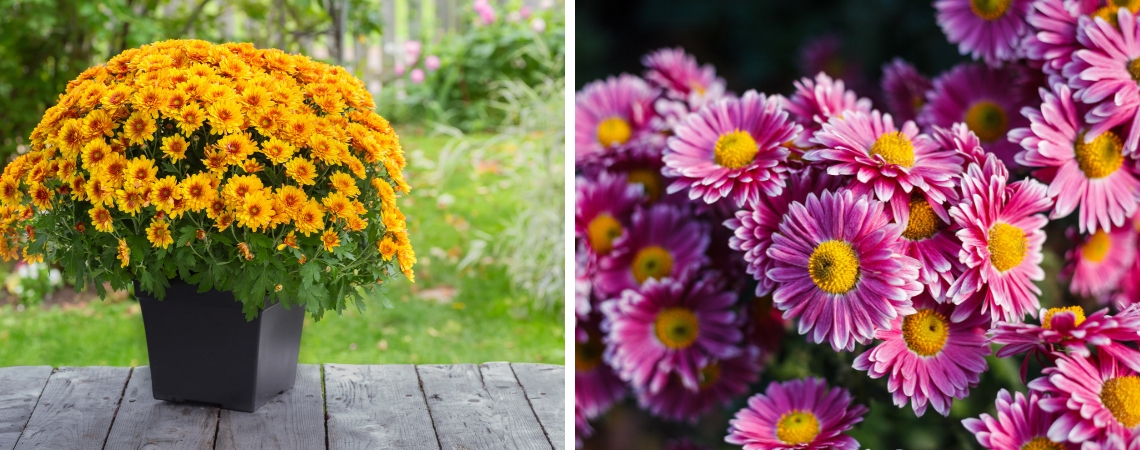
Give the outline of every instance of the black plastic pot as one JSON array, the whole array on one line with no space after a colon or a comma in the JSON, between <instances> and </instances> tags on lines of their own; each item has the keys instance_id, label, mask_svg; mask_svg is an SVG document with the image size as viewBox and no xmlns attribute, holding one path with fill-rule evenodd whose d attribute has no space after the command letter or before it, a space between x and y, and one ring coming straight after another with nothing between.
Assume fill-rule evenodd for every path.
<instances>
[{"instance_id":1,"label":"black plastic pot","mask_svg":"<svg viewBox=\"0 0 1140 450\"><path fill-rule=\"evenodd\" d=\"M171 287L166 290L166 297L161 301L141 290L136 282L136 293L141 306L146 333L154 399L176 402L194 402L215 405L225 409L253 412L275 396L291 388L294 384L305 308L296 305L287 310L277 303L267 307L252 321L247 321L232 293L213 290L199 294L196 287L178 280L171 280Z\"/></svg>"}]
</instances>

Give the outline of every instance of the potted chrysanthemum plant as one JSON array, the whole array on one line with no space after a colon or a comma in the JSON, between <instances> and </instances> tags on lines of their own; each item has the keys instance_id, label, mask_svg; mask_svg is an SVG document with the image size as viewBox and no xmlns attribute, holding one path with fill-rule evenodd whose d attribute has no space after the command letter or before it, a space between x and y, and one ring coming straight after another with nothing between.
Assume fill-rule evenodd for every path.
<instances>
[{"instance_id":1,"label":"potted chrysanthemum plant","mask_svg":"<svg viewBox=\"0 0 1140 450\"><path fill-rule=\"evenodd\" d=\"M79 290L91 284L103 296L106 284L119 291L133 285L143 310L155 398L216 404L229 409L251 411L293 385L304 312L317 318L363 300L400 272L412 280L415 258L396 196L410 189L400 171L406 165L396 133L376 111L371 95L346 70L273 49L257 49L249 44L214 45L198 40L173 40L131 49L79 75L31 133L30 150L7 164L0 179L0 251L5 259L57 262Z\"/></svg>"}]
</instances>

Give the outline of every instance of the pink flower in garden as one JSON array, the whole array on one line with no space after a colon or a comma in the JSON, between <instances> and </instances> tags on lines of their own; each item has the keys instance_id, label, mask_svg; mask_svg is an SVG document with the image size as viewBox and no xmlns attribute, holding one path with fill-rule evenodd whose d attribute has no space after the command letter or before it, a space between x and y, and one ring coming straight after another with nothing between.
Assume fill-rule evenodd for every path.
<instances>
[{"instance_id":1,"label":"pink flower in garden","mask_svg":"<svg viewBox=\"0 0 1140 450\"><path fill-rule=\"evenodd\" d=\"M1118 26L1106 22L1102 17L1080 19L1082 33L1078 36L1087 48L1077 50L1073 55L1073 61L1064 68L1064 75L1074 89L1074 98L1094 106L1084 117L1091 126L1083 138L1088 144L1117 125L1126 124L1130 130L1123 144L1123 153L1126 157L1136 150L1140 134L1140 115L1136 114L1140 106L1140 88L1137 81L1140 77L1140 56L1140 29L1133 14L1126 8L1119 8L1117 18Z\"/></svg>"},{"instance_id":2,"label":"pink flower in garden","mask_svg":"<svg viewBox=\"0 0 1140 450\"><path fill-rule=\"evenodd\" d=\"M1076 450L1080 447L1071 443L1051 441L1047 436L1048 429L1060 415L1042 410L1039 404L1043 397L1035 392L1030 392L1028 399L1022 392L1011 393L1004 388L999 391L996 401L996 417L984 413L978 418L967 418L962 421L965 428L974 434L980 445L987 449L1004 450L1038 449L1043 450Z\"/></svg>"},{"instance_id":3,"label":"pink flower in garden","mask_svg":"<svg viewBox=\"0 0 1140 450\"><path fill-rule=\"evenodd\" d=\"M730 198L739 207L747 201L755 201L762 195L772 196L781 194L785 183L789 150L782 145L795 138L802 128L789 120L788 113L780 108L776 100L749 90L741 99L725 98L704 106L699 112L689 115L669 139L663 158L666 166L663 170L665 175L677 179L667 188L670 193L688 190L690 199L700 199L710 204L724 198Z\"/></svg>"},{"instance_id":4,"label":"pink flower in garden","mask_svg":"<svg viewBox=\"0 0 1140 450\"><path fill-rule=\"evenodd\" d=\"M1005 61L1013 61L1021 56L1019 50L1023 36L1028 33L1029 27L1025 17L1033 0L936 0L933 5L937 11L936 20L951 43L958 44L959 52L964 55L969 54L976 60L983 59L988 65L999 66Z\"/></svg>"},{"instance_id":5,"label":"pink flower in garden","mask_svg":"<svg viewBox=\"0 0 1140 450\"><path fill-rule=\"evenodd\" d=\"M881 87L887 108L896 120L903 121L914 120L917 116L919 110L926 103L926 92L932 88L932 83L927 77L919 73L911 64L900 58L896 59L884 66Z\"/></svg>"},{"instance_id":6,"label":"pink flower in garden","mask_svg":"<svg viewBox=\"0 0 1140 450\"><path fill-rule=\"evenodd\" d=\"M840 116L846 111L870 113L872 109L871 101L865 98L861 98L853 91L845 88L843 80L832 78L823 72L819 72L814 79L805 77L794 82L795 91L789 98L779 97L782 107L789 112L793 120L805 128L796 141L796 145L801 148L813 147L812 137L828 120Z\"/></svg>"},{"instance_id":7,"label":"pink flower in garden","mask_svg":"<svg viewBox=\"0 0 1140 450\"><path fill-rule=\"evenodd\" d=\"M1061 76L1064 67L1072 60L1073 53L1082 47L1077 38L1078 30L1078 17L1096 12L1098 1L1040 0L1032 2L1027 18L1031 30L1024 39L1025 56L1032 61L1040 63L1044 72L1050 76L1049 85L1061 80L1052 78Z\"/></svg>"},{"instance_id":8,"label":"pink flower in garden","mask_svg":"<svg viewBox=\"0 0 1140 450\"><path fill-rule=\"evenodd\" d=\"M614 247L615 241L624 235L634 208L642 199L642 190L636 185L629 183L625 175L601 172L594 180L579 176L576 180L575 211L575 237L583 242L590 255L607 255Z\"/></svg>"},{"instance_id":9,"label":"pink flower in garden","mask_svg":"<svg viewBox=\"0 0 1140 450\"><path fill-rule=\"evenodd\" d=\"M519 9L519 13L522 19L529 19L532 13L531 8L528 6L524 5Z\"/></svg>"},{"instance_id":10,"label":"pink flower in garden","mask_svg":"<svg viewBox=\"0 0 1140 450\"><path fill-rule=\"evenodd\" d=\"M1075 294L1104 300L1116 289L1121 279L1133 265L1137 250L1137 234L1130 224L1123 227L1114 228L1109 231L1099 230L1078 240L1072 239L1079 244L1066 253L1066 266L1062 272L1063 277L1071 278L1070 291Z\"/></svg>"},{"instance_id":11,"label":"pink flower in garden","mask_svg":"<svg viewBox=\"0 0 1140 450\"><path fill-rule=\"evenodd\" d=\"M933 298L940 302L945 300L946 291L964 268L958 259L958 252L961 247L953 227L940 216L928 197L923 195L914 195L910 201L907 225L902 234L900 253L915 259L920 262L919 280Z\"/></svg>"},{"instance_id":12,"label":"pink flower in garden","mask_svg":"<svg viewBox=\"0 0 1140 450\"><path fill-rule=\"evenodd\" d=\"M604 361L605 344L601 333L593 323L578 323L577 330L578 338L575 343L575 405L580 408L587 419L595 418L603 413L625 395L627 389L625 384Z\"/></svg>"},{"instance_id":13,"label":"pink flower in garden","mask_svg":"<svg viewBox=\"0 0 1140 450\"><path fill-rule=\"evenodd\" d=\"M936 126L931 127L931 137L941 148L952 150L963 158L963 169L972 164L983 165L988 154L982 147L977 135L971 131L965 123L959 122L947 128Z\"/></svg>"},{"instance_id":14,"label":"pink flower in garden","mask_svg":"<svg viewBox=\"0 0 1140 450\"><path fill-rule=\"evenodd\" d=\"M1007 133L1014 128L1027 126L1028 120L1018 112L1026 103L1020 94L1024 89L1019 86L1010 70L990 68L980 64L962 64L936 78L933 83L933 89L927 92L927 102L919 112L917 122L923 126L936 126L947 128L958 122L964 123L977 135L985 149L997 155L1007 167L1016 168L1014 156L1022 148L1007 139Z\"/></svg>"},{"instance_id":15,"label":"pink flower in garden","mask_svg":"<svg viewBox=\"0 0 1140 450\"><path fill-rule=\"evenodd\" d=\"M726 81L716 76L715 69L710 65L699 66L695 58L679 48L663 48L643 56L641 62L648 69L645 76L648 81L663 89L668 97L677 100L687 101L692 111L698 109L708 101L717 99L724 95Z\"/></svg>"},{"instance_id":16,"label":"pink flower in garden","mask_svg":"<svg viewBox=\"0 0 1140 450\"><path fill-rule=\"evenodd\" d=\"M473 7L474 11L478 14L483 25L489 25L494 23L496 19L496 14L494 8L489 4L488 0L474 0Z\"/></svg>"},{"instance_id":17,"label":"pink flower in garden","mask_svg":"<svg viewBox=\"0 0 1140 450\"><path fill-rule=\"evenodd\" d=\"M1027 384L1030 389L1044 395L1038 404L1043 411L1062 414L1049 428L1046 437L1055 442L1066 441L1076 443L1101 439L1109 435L1131 436L1134 428L1140 425L1140 403L1135 400L1140 397L1140 376L1132 367L1140 367L1140 358L1133 357L1123 361L1103 353L1094 358L1077 355L1058 354L1055 367L1045 367L1043 375Z\"/></svg>"},{"instance_id":18,"label":"pink flower in garden","mask_svg":"<svg viewBox=\"0 0 1140 450\"><path fill-rule=\"evenodd\" d=\"M396 62L394 66L394 71L397 76L403 76L406 70L406 68L404 64L400 62Z\"/></svg>"},{"instance_id":19,"label":"pink flower in garden","mask_svg":"<svg viewBox=\"0 0 1140 450\"><path fill-rule=\"evenodd\" d=\"M413 68L410 74L410 80L415 84L421 84L425 78L425 74L423 70L419 68Z\"/></svg>"},{"instance_id":20,"label":"pink flower in garden","mask_svg":"<svg viewBox=\"0 0 1140 450\"><path fill-rule=\"evenodd\" d=\"M429 71L434 71L439 69L441 65L441 62L438 56L434 55L429 55L425 58L424 67Z\"/></svg>"},{"instance_id":21,"label":"pink flower in garden","mask_svg":"<svg viewBox=\"0 0 1140 450\"><path fill-rule=\"evenodd\" d=\"M1049 183L1048 194L1057 198L1050 218L1063 218L1079 207L1079 228L1082 233L1122 226L1137 211L1137 201L1140 197L1140 181L1124 164L1122 141L1114 131L1106 130L1089 143L1083 138L1088 131L1081 119L1078 107L1068 86L1056 84L1051 92L1041 88L1040 93L1043 103L1040 108L1027 107L1022 111L1030 121L1030 127L1013 129L1009 135L1011 140L1019 143L1025 150L1015 156L1019 164L1029 167L1042 167L1033 175Z\"/></svg>"},{"instance_id":22,"label":"pink flower in garden","mask_svg":"<svg viewBox=\"0 0 1140 450\"><path fill-rule=\"evenodd\" d=\"M636 289L651 279L676 278L686 271L702 266L708 262L705 254L709 241L707 224L693 220L687 208L661 204L634 211L627 233L613 241L613 250L599 259L595 281L597 291L604 297L617 295L627 289Z\"/></svg>"},{"instance_id":23,"label":"pink flower in garden","mask_svg":"<svg viewBox=\"0 0 1140 450\"><path fill-rule=\"evenodd\" d=\"M575 123L575 160L578 164L591 163L639 148L654 137L654 131L648 126L655 115L653 103L659 92L639 77L624 74L618 77L612 77L587 84L576 96Z\"/></svg>"},{"instance_id":24,"label":"pink flower in garden","mask_svg":"<svg viewBox=\"0 0 1140 450\"><path fill-rule=\"evenodd\" d=\"M404 42L404 49L405 63L410 66L415 64L419 57L422 50L422 43L415 40L409 40Z\"/></svg>"},{"instance_id":25,"label":"pink flower in garden","mask_svg":"<svg viewBox=\"0 0 1140 450\"><path fill-rule=\"evenodd\" d=\"M544 19L540 17L537 17L530 21L530 26L531 30L535 32L540 34L544 32L546 28L546 23Z\"/></svg>"},{"instance_id":26,"label":"pink flower in garden","mask_svg":"<svg viewBox=\"0 0 1140 450\"><path fill-rule=\"evenodd\" d=\"M826 191L821 195L809 194L805 202L793 202L766 254L776 262L767 274L777 285L773 295L774 306L785 312L786 319L799 317L798 332L814 343L830 342L834 350L853 350L855 343L869 343L876 329L887 328L896 317L915 313L910 300L924 288L918 283L919 261L897 253L902 226L889 223L882 204L866 196L857 196L847 189L834 193Z\"/></svg>"},{"instance_id":27,"label":"pink flower in garden","mask_svg":"<svg viewBox=\"0 0 1140 450\"><path fill-rule=\"evenodd\" d=\"M623 292L621 297L603 302L601 308L606 317L602 327L607 330L605 359L623 379L629 382L637 389L659 394L671 380L679 380L684 387L691 390L700 390L703 369L716 361L732 358L742 352L738 345L743 336L732 308L736 293L722 290L715 277L698 277L691 273L680 277L648 280L640 290L629 289Z\"/></svg>"},{"instance_id":28,"label":"pink flower in garden","mask_svg":"<svg viewBox=\"0 0 1140 450\"><path fill-rule=\"evenodd\" d=\"M1068 306L1040 310L1041 324L1014 322L1000 322L991 330L993 343L1005 346L996 352L999 359L1025 353L1027 361L1033 351L1044 354L1064 352L1086 357L1090 356L1089 345L1095 346L1103 352L1125 356L1131 353L1126 349L1122 350L1121 343L1140 341L1140 309L1133 308L1115 315L1109 315L1107 308L1096 312L1086 318L1083 307L1078 306Z\"/></svg>"},{"instance_id":29,"label":"pink flower in garden","mask_svg":"<svg viewBox=\"0 0 1140 450\"><path fill-rule=\"evenodd\" d=\"M749 385L758 381L761 370L759 349L748 345L740 355L730 358L712 361L700 370L698 383L700 387L696 390L686 387L676 376L669 380L661 390L655 393L643 388L636 393L640 406L655 416L671 421L695 423L697 419L718 406L725 406L733 399L749 391Z\"/></svg>"},{"instance_id":30,"label":"pink flower in garden","mask_svg":"<svg viewBox=\"0 0 1140 450\"><path fill-rule=\"evenodd\" d=\"M758 393L748 399L748 406L736 413L734 418L729 421L730 426L725 441L730 444L741 445L747 450L777 450L795 448L855 450L859 448L858 441L842 433L861 421L868 410L865 405L851 405L852 398L849 392L839 387L829 388L824 380L813 377L782 382L771 382L763 393Z\"/></svg>"}]
</instances>

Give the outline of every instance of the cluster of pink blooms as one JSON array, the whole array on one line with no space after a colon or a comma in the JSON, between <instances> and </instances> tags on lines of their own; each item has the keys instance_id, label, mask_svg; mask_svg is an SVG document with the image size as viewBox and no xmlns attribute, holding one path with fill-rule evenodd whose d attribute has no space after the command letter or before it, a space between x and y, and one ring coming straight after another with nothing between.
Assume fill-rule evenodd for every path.
<instances>
[{"instance_id":1,"label":"cluster of pink blooms","mask_svg":"<svg viewBox=\"0 0 1140 450\"><path fill-rule=\"evenodd\" d=\"M1023 380L1032 357L1045 369L1019 393L1000 392L995 414L963 421L983 447L999 449L1140 449L1140 266L1138 251L1140 184L1140 29L1135 18L1140 2L1092 0L936 0L937 20L951 42L972 59L930 80L901 59L884 66L879 105L823 73L797 81L790 96L729 92L713 68L674 48L645 55L643 76L624 74L588 84L576 95L576 412L578 439L591 435L590 422L627 395L657 418L690 422L744 395L752 395L729 423L726 441L749 449L860 448L846 433L868 412L847 390L815 377L770 383L761 392L753 390L770 356L778 352L786 323L812 343L855 354L854 368L872 378L884 378L895 404L922 416L929 406L943 416L978 383L994 344L999 358L1024 356ZM1048 247L1065 258L1058 277L1084 304L1104 307L1089 315L1078 305L1043 308L1039 301L1047 226L1067 238Z\"/></svg>"}]
</instances>

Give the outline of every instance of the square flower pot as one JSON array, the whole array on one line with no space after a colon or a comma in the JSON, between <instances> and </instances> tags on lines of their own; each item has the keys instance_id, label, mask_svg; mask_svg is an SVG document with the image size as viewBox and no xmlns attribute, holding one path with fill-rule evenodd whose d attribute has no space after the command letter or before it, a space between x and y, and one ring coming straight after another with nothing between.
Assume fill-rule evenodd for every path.
<instances>
[{"instance_id":1,"label":"square flower pot","mask_svg":"<svg viewBox=\"0 0 1140 450\"><path fill-rule=\"evenodd\" d=\"M247 321L232 293L213 290L203 293L197 293L197 287L178 280L172 280L164 300L159 300L135 286L142 312L146 334L154 399L175 402L192 402L215 405L224 409L253 412L275 396L291 388L295 380L305 308L297 305L287 309L279 304L270 305L251 321Z\"/></svg>"}]
</instances>

